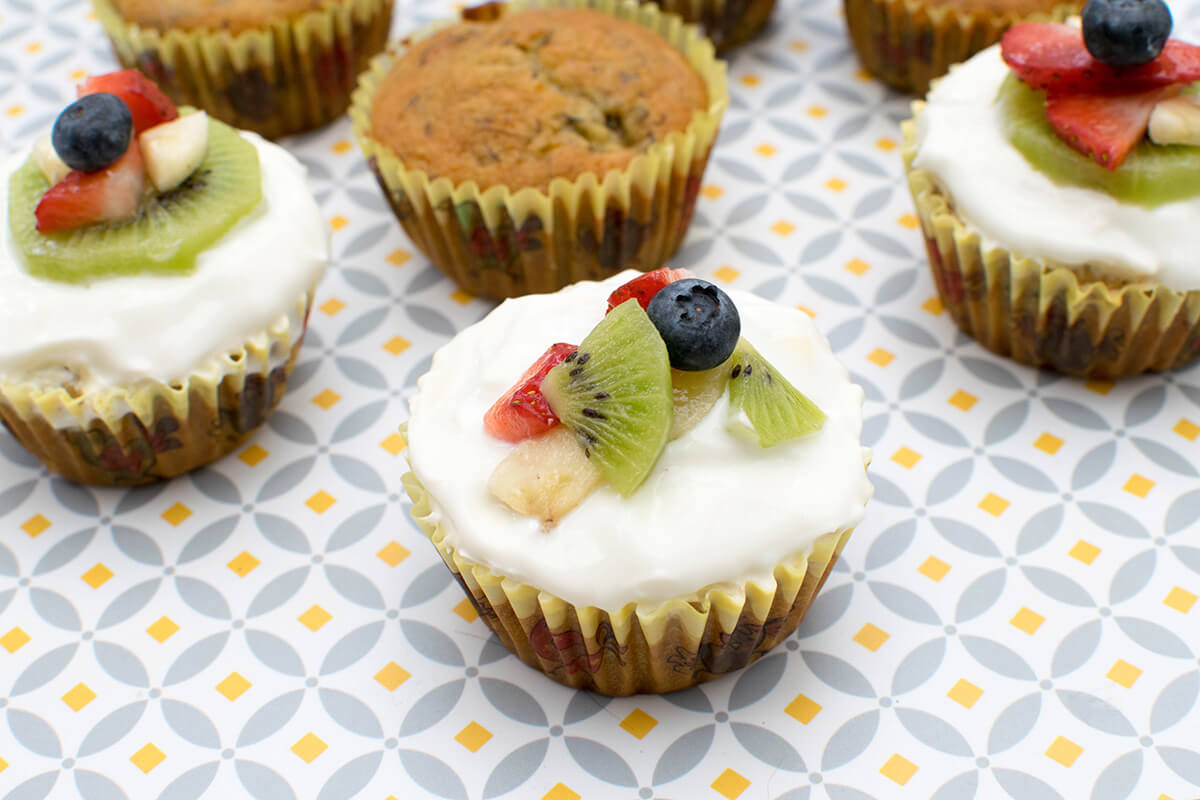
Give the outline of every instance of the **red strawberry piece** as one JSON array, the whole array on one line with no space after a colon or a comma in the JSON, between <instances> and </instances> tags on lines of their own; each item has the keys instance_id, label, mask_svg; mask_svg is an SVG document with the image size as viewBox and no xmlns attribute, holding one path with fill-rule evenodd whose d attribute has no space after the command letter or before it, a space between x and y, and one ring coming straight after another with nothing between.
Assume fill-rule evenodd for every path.
<instances>
[{"instance_id":1,"label":"red strawberry piece","mask_svg":"<svg viewBox=\"0 0 1200 800\"><path fill-rule=\"evenodd\" d=\"M179 113L173 102L152 82L139 71L132 69L88 77L78 88L78 96L102 92L114 94L126 102L133 116L135 135L160 124L178 118Z\"/></svg>"},{"instance_id":2,"label":"red strawberry piece","mask_svg":"<svg viewBox=\"0 0 1200 800\"><path fill-rule=\"evenodd\" d=\"M1145 134L1154 105L1175 93L1175 87L1166 87L1136 94L1116 95L1074 94L1050 94L1047 98L1046 107L1047 119L1058 135L1073 148L1090 157L1106 169L1116 170Z\"/></svg>"},{"instance_id":3,"label":"red strawberry piece","mask_svg":"<svg viewBox=\"0 0 1200 800\"><path fill-rule=\"evenodd\" d=\"M145 185L145 170L140 149L135 139L124 155L109 167L90 173L72 171L44 194L35 210L38 231L46 234L70 230L101 222L117 222L135 217Z\"/></svg>"},{"instance_id":4,"label":"red strawberry piece","mask_svg":"<svg viewBox=\"0 0 1200 800\"><path fill-rule=\"evenodd\" d=\"M1114 67L1095 60L1084 46L1081 30L1068 25L1053 23L1019 23L1008 30L1002 38L1001 51L1003 59L1022 81L1033 88L1061 93L1129 93L1200 80L1200 47L1176 40L1168 41L1159 56L1146 64L1130 67Z\"/></svg>"},{"instance_id":5,"label":"red strawberry piece","mask_svg":"<svg viewBox=\"0 0 1200 800\"><path fill-rule=\"evenodd\" d=\"M517 442L545 432L558 425L559 421L540 391L541 384L549 371L577 349L577 345L557 343L549 348L524 374L514 386L497 400L484 416L484 429L494 437L511 442Z\"/></svg>"},{"instance_id":6,"label":"red strawberry piece","mask_svg":"<svg viewBox=\"0 0 1200 800\"><path fill-rule=\"evenodd\" d=\"M641 275L618 287L609 297L607 311L611 311L618 306L630 299L636 298L644 310L653 297L661 288L683 278L694 277L693 273L685 269L661 268Z\"/></svg>"}]
</instances>

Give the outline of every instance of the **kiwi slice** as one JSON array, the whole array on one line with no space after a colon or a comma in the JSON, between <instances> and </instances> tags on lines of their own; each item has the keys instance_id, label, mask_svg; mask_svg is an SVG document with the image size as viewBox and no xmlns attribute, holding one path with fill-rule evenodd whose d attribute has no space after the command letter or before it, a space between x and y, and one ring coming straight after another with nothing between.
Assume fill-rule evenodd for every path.
<instances>
[{"instance_id":1,"label":"kiwi slice","mask_svg":"<svg viewBox=\"0 0 1200 800\"><path fill-rule=\"evenodd\" d=\"M711 410L723 394L729 378L731 366L728 362L708 370L694 371L671 369L674 407L674 417L669 440L678 439L697 425Z\"/></svg>"},{"instance_id":2,"label":"kiwi slice","mask_svg":"<svg viewBox=\"0 0 1200 800\"><path fill-rule=\"evenodd\" d=\"M549 372L540 387L553 412L575 435L588 457L597 465L606 479L624 496L631 496L649 475L666 444L673 424L673 398L668 353L660 334L638 302L629 300L612 311L584 338L577 351Z\"/></svg>"},{"instance_id":3,"label":"kiwi slice","mask_svg":"<svg viewBox=\"0 0 1200 800\"><path fill-rule=\"evenodd\" d=\"M727 426L735 434L745 436L765 448L790 440L806 436L817 431L823 426L826 416L816 405L790 383L742 337L728 363L729 369L730 416Z\"/></svg>"},{"instance_id":4,"label":"kiwi slice","mask_svg":"<svg viewBox=\"0 0 1200 800\"><path fill-rule=\"evenodd\" d=\"M1121 201L1148 208L1200 195L1200 148L1184 145L1156 145L1147 138L1138 144L1114 172L1106 169L1089 157L1072 148L1058 136L1046 118L1044 93L1030 88L1010 73L1001 85L997 98L1008 139L1033 167L1058 183L1100 190Z\"/></svg>"},{"instance_id":5,"label":"kiwi slice","mask_svg":"<svg viewBox=\"0 0 1200 800\"><path fill-rule=\"evenodd\" d=\"M22 253L28 271L35 276L75 283L112 276L145 273L186 273L194 267L196 256L219 239L261 202L262 192L258 155L254 146L228 125L210 119L207 156L196 171L176 189L160 195L151 192L143 201L137 217L121 223L99 224L47 236L36 230L35 208L49 185L32 158L13 174L9 188L9 217L14 241Z\"/></svg>"}]
</instances>

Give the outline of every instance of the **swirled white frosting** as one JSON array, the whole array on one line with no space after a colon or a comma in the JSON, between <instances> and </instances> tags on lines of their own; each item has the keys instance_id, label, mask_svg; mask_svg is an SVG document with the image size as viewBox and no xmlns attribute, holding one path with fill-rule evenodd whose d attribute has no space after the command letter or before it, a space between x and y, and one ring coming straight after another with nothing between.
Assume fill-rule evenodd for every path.
<instances>
[{"instance_id":1,"label":"swirled white frosting","mask_svg":"<svg viewBox=\"0 0 1200 800\"><path fill-rule=\"evenodd\" d=\"M739 308L745 337L783 374L829 416L823 429L810 437L764 449L726 431L727 394L697 427L667 446L651 475L634 496L625 499L605 483L546 533L536 519L519 516L488 494L487 482L492 471L514 446L488 436L483 427L483 414L552 342L580 342L604 315L608 293L637 273L627 272L601 283L579 283L556 293L509 300L439 350L411 402L408 457L414 473L428 491L448 542L467 558L490 567L494 572L556 594L572 604L614 611L631 602L651 604L696 593L711 585L759 580L768 586L774 565L792 555L806 552L820 534L852 528L860 521L872 488L866 477L860 440L862 395L807 315L737 290L729 293Z\"/></svg>"},{"instance_id":2,"label":"swirled white frosting","mask_svg":"<svg viewBox=\"0 0 1200 800\"><path fill-rule=\"evenodd\" d=\"M103 279L86 284L71 284L31 276L24 268L9 226L7 188L10 176L24 163L26 155L15 155L0 164L0 187L4 187L0 222L0 379L56 383L69 373L80 390L129 385L146 379L167 382L183 378L201 365L240 346L257 333L296 313L297 301L318 282L329 259L329 236L299 162L283 149L251 133L243 134L258 150L262 173L263 201L220 240L198 256L194 271L184 275L143 275ZM296 317L289 326L299 337L303 320Z\"/></svg>"},{"instance_id":3,"label":"swirled white frosting","mask_svg":"<svg viewBox=\"0 0 1200 800\"><path fill-rule=\"evenodd\" d=\"M956 214L990 246L1000 246L1018 254L1073 265L1087 264L1125 280L1149 279L1180 291L1200 289L1200 258L1196 255L1195 230L1200 221L1200 196L1148 209L1126 203L1098 190L1058 184L1034 168L1008 141L995 97L1009 70L1001 58L999 46L992 46L955 68L934 87L918 120L917 155L913 165L932 174L951 199Z\"/></svg>"}]
</instances>

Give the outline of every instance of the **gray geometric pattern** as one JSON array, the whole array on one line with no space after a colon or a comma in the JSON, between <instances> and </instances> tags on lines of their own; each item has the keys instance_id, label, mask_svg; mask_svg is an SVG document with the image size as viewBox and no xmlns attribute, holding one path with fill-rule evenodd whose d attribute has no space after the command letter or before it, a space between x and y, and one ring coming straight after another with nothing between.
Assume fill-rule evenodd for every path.
<instances>
[{"instance_id":1,"label":"gray geometric pattern","mask_svg":"<svg viewBox=\"0 0 1200 800\"><path fill-rule=\"evenodd\" d=\"M783 0L767 33L731 61L732 102L691 231L676 264L787 304L807 306L867 394L865 439L874 449L875 501L800 632L749 670L676 695L613 700L567 690L526 669L489 635L407 514L395 430L433 350L491 308L456 293L401 235L342 123L286 143L305 163L334 237L336 261L320 293L306 344L281 409L245 449L210 468L166 485L124 492L80 488L51 477L0 432L0 798L471 798L766 798L776 800L895 798L1191 798L1200 795L1200 544L1199 540L1200 368L1098 386L1036 372L992 356L958 333L936 302L895 149L908 102L858 74L835 0ZM0 152L27 148L71 96L76 72L109 70L115 64L85 1L0 0ZM397 32L448 13L446 0L397 3ZM1200 7L1176 7L1182 32L1199 32Z\"/></svg>"}]
</instances>

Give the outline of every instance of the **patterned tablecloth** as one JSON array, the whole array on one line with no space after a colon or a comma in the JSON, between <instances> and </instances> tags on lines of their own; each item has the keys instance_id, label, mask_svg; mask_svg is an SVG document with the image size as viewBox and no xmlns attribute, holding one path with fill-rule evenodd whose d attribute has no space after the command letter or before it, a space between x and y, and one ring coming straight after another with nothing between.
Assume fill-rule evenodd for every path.
<instances>
[{"instance_id":1,"label":"patterned tablecloth","mask_svg":"<svg viewBox=\"0 0 1200 800\"><path fill-rule=\"evenodd\" d=\"M189 477L141 491L95 491L53 478L0 432L0 798L186 798L650 798L773 800L896 798L1193 798L1200 794L1200 544L1199 540L1200 370L1110 384L1061 379L994 357L957 332L934 293L899 163L897 136L907 102L859 72L834 0L784 0L768 33L730 62L733 100L687 242L675 262L721 282L810 310L866 393L865 441L876 450L870 511L801 631L751 669L674 696L610 700L562 688L524 667L493 639L406 513L398 423L433 350L491 308L444 281L398 230L342 122L286 144L306 163L336 250L289 393L270 425L234 456ZM0 0L0 153L24 148L48 128L79 77L115 63L84 1ZM447 13L443 0L398 3L397 31ZM1197 15L1178 7L1179 28L1195 32Z\"/></svg>"}]
</instances>

